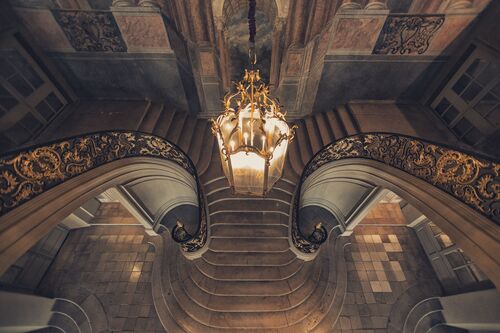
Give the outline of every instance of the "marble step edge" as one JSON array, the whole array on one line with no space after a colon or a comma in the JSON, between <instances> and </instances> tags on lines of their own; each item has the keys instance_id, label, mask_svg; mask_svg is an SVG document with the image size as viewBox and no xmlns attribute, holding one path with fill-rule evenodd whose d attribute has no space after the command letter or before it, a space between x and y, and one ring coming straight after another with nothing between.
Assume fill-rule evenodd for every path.
<instances>
[{"instance_id":1,"label":"marble step edge","mask_svg":"<svg viewBox=\"0 0 500 333\"><path fill-rule=\"evenodd\" d=\"M288 232L289 234L288 226L280 224L263 224L259 225L237 224L216 224L210 226L210 232L211 238L217 237L221 238L225 238L236 237L236 238L243 237L277 238L288 238Z\"/></svg>"},{"instance_id":2,"label":"marble step edge","mask_svg":"<svg viewBox=\"0 0 500 333\"><path fill-rule=\"evenodd\" d=\"M205 297L208 297L208 302L211 302L213 298L218 299L237 299L241 300L257 298L262 298L264 302L266 298L273 299L281 298L290 305L286 308L266 309L257 309L253 310L248 308L241 310L231 309L229 304L229 308L222 308L217 309L209 306L208 304L204 304L203 301L199 300L193 292L190 293L190 290L185 283L180 283L184 290L184 293L189 296L189 299L196 303L198 306L202 307L211 312L236 313L247 313L264 312L268 313L275 312L289 311L301 305L303 301L311 296L317 286L318 286L319 276L314 279L306 279L311 282L305 287L309 289L302 299L298 302L292 304L292 300L290 297L295 293L301 292L304 287L298 289L283 296L268 296L270 295L260 296L255 295L253 296L220 296L209 293L204 293ZM191 281L194 289L197 286L192 279L190 279L188 275L186 278L182 278L179 271L179 281Z\"/></svg>"},{"instance_id":3,"label":"marble step edge","mask_svg":"<svg viewBox=\"0 0 500 333\"><path fill-rule=\"evenodd\" d=\"M266 283L285 283L288 288L287 292L280 293L276 293L271 295L269 293L255 294L232 294L230 295L208 290L197 281L197 277L201 276L214 282L212 283L222 283L239 284L244 285L247 283L259 283L259 281L220 281L214 280L200 272L197 269L194 265L187 267L186 263L182 263L180 267L184 270L183 274L187 274L194 284L198 285L198 288L202 290L208 294L220 296L283 296L295 291L303 287L311 278L314 279L320 275L321 268L318 265L311 267L310 272L306 273L304 277L300 278L299 282L294 285L290 285L290 278L285 281L266 281ZM195 275L198 273L200 275Z\"/></svg>"},{"instance_id":4,"label":"marble step edge","mask_svg":"<svg viewBox=\"0 0 500 333\"><path fill-rule=\"evenodd\" d=\"M231 242L231 238L215 238L210 240L208 249L214 252L223 253L282 253L286 252L291 248L287 238L275 238L273 243L272 239L266 238L235 238L235 242ZM251 241L255 241L251 248L250 245Z\"/></svg>"},{"instance_id":5,"label":"marble step edge","mask_svg":"<svg viewBox=\"0 0 500 333\"><path fill-rule=\"evenodd\" d=\"M202 332L212 332L213 327L217 330L228 330L234 332L235 330L242 331L247 331L256 330L256 332L264 332L264 330L275 329L280 330L277 332L289 332L290 326L292 325L296 326L301 321L299 320L291 324L288 321L286 325L280 325L268 326L264 327L262 326L238 326L232 325L231 327L219 325L213 323L203 324L206 327L210 329ZM259 312L247 312L248 315L261 319L261 318L265 318L266 314L271 314L265 311L261 311ZM240 313L229 313L226 315L230 316L233 314L237 315L237 318L232 320L236 322L241 323L241 316L246 313L244 312ZM191 320L195 320L189 312L185 309L182 310L189 316ZM287 311L278 311L273 314L281 313L286 316ZM173 293L176 300L179 296ZM309 314L305 314L304 317L305 317ZM181 306L179 301L179 306Z\"/></svg>"},{"instance_id":6,"label":"marble step edge","mask_svg":"<svg viewBox=\"0 0 500 333\"><path fill-rule=\"evenodd\" d=\"M210 237L212 239L253 239L270 240L277 239L275 240L288 239L288 236L267 236L269 237L263 236L219 236L211 234Z\"/></svg>"},{"instance_id":7,"label":"marble step edge","mask_svg":"<svg viewBox=\"0 0 500 333\"><path fill-rule=\"evenodd\" d=\"M181 283L185 292L193 302L195 302L200 306L212 312L235 313L246 313L265 312L269 313L274 312L289 311L301 305L304 299L306 299L311 295L318 284L314 280L310 280L311 282L303 287L306 292L303 299L302 297L298 302L293 302L293 298L294 294L301 293L303 292L302 288L284 295L229 295L221 295L205 294L208 298L208 303L206 304L195 295L190 289L189 285L185 283ZM267 302L272 302L279 299L280 306L273 304L266 308L259 307L254 309L255 304L264 304ZM245 303L254 303L249 306L244 308L235 308L236 303L242 304ZM192 285L194 282L190 279L188 279L183 282L189 281Z\"/></svg>"},{"instance_id":8,"label":"marble step edge","mask_svg":"<svg viewBox=\"0 0 500 333\"><path fill-rule=\"evenodd\" d=\"M293 272L283 273L287 275L280 276L279 278L255 278L247 279L243 278L231 279L219 278L215 276L212 276L210 273L203 270L198 263L195 262L194 265L199 271L201 273L205 276L213 280L220 281L257 281L255 282L262 281L283 281L288 279L299 272L303 269L304 269L304 265L303 263L298 266L297 269L292 271ZM256 266L249 266L252 267L258 267ZM290 266L294 263L291 264L287 266ZM280 272L280 274L284 274L282 273Z\"/></svg>"},{"instance_id":9,"label":"marble step edge","mask_svg":"<svg viewBox=\"0 0 500 333\"><path fill-rule=\"evenodd\" d=\"M231 187L227 186L227 184L222 184L218 187L214 187L210 189L210 191L206 193L206 197L210 197L214 194L224 191L231 191ZM281 185L279 184L275 184L272 189L270 193L267 195L273 195L273 190L279 191L287 194L288 195L292 195L294 194L287 189L279 186ZM264 198L272 198L272 196L267 196ZM246 198L244 197L238 196L241 198Z\"/></svg>"},{"instance_id":10,"label":"marble step edge","mask_svg":"<svg viewBox=\"0 0 500 333\"><path fill-rule=\"evenodd\" d=\"M296 256L292 257L287 261L278 264L274 264L268 263L269 264L245 263L237 262L233 264L223 263L217 262L217 263L210 260L205 256L202 256L202 259L209 264L213 265L214 266L227 267L242 266L246 267L246 266L267 267L280 267L289 265L289 264L297 258ZM216 254L218 253L213 252Z\"/></svg>"},{"instance_id":11,"label":"marble step edge","mask_svg":"<svg viewBox=\"0 0 500 333\"><path fill-rule=\"evenodd\" d=\"M209 212L210 217L211 216L219 214L232 213L243 213L241 214L249 213L260 213L275 214L279 214L284 216L289 217L289 214L279 210L258 210L260 211L254 210L216 210L218 211Z\"/></svg>"}]
</instances>

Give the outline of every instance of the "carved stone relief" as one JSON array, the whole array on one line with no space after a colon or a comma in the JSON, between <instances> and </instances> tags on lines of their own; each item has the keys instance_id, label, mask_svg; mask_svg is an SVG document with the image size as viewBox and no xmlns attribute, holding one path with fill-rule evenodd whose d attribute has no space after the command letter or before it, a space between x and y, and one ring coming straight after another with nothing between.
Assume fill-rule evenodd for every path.
<instances>
[{"instance_id":1,"label":"carved stone relief","mask_svg":"<svg viewBox=\"0 0 500 333\"><path fill-rule=\"evenodd\" d=\"M62 10L53 12L54 17L63 30L74 49L78 51L97 52L126 52L127 48L114 17L111 12L85 11Z\"/></svg>"},{"instance_id":2,"label":"carved stone relief","mask_svg":"<svg viewBox=\"0 0 500 333\"><path fill-rule=\"evenodd\" d=\"M442 26L445 19L444 15L420 15L416 16L398 15L394 15L387 18L378 39L372 54L390 54L394 55L417 54L424 54L428 49L432 38L435 34Z\"/></svg>"}]
</instances>

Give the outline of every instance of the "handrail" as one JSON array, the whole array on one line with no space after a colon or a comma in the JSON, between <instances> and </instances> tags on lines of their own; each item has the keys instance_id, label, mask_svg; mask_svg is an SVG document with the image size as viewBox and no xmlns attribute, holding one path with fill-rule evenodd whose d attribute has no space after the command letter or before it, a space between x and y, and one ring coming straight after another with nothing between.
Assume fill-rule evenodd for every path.
<instances>
[{"instance_id":1,"label":"handrail","mask_svg":"<svg viewBox=\"0 0 500 333\"><path fill-rule=\"evenodd\" d=\"M117 130L92 133L72 137L18 150L0 157L0 217L50 189L66 181L98 167L117 160L134 157L148 157L171 161L182 167L196 180L200 215L200 221L196 233L186 241L181 243L182 249L187 252L194 252L201 248L206 243L207 235L207 219L204 199L201 186L194 164L190 159L179 147L165 139L149 134L133 131L123 131Z\"/></svg>"},{"instance_id":2,"label":"handrail","mask_svg":"<svg viewBox=\"0 0 500 333\"><path fill-rule=\"evenodd\" d=\"M498 225L500 224L500 162L479 154L410 136L392 133L365 133L342 138L327 145L316 154L308 163L303 172L294 197L294 207L292 213L292 241L299 250L305 253L315 253L320 245L311 242L307 236L301 234L298 224L298 212L300 201L300 195L302 184L311 174L325 164L336 161L348 159L366 159L380 162L397 169L401 170L430 184L452 196L489 219Z\"/></svg>"}]
</instances>

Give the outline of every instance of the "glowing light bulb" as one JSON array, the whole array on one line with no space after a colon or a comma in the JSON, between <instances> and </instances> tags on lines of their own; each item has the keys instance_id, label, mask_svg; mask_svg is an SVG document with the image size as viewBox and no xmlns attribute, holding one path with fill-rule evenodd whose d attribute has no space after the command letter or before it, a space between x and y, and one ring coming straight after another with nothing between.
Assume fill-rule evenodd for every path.
<instances>
[{"instance_id":1,"label":"glowing light bulb","mask_svg":"<svg viewBox=\"0 0 500 333\"><path fill-rule=\"evenodd\" d=\"M232 151L234 151L235 147L235 142L234 141L230 141L231 152Z\"/></svg>"},{"instance_id":2,"label":"glowing light bulb","mask_svg":"<svg viewBox=\"0 0 500 333\"><path fill-rule=\"evenodd\" d=\"M246 145L248 145L248 133L245 132L243 135L244 136L245 144Z\"/></svg>"},{"instance_id":3,"label":"glowing light bulb","mask_svg":"<svg viewBox=\"0 0 500 333\"><path fill-rule=\"evenodd\" d=\"M261 138L262 142L262 150L265 150L266 138L263 134Z\"/></svg>"}]
</instances>

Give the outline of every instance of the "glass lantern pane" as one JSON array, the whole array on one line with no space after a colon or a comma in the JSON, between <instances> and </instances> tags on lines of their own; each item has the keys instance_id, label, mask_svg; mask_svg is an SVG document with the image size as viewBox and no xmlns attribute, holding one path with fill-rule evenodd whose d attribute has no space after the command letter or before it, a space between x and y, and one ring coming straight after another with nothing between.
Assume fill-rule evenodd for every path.
<instances>
[{"instance_id":1,"label":"glass lantern pane","mask_svg":"<svg viewBox=\"0 0 500 333\"><path fill-rule=\"evenodd\" d=\"M235 154L231 155L231 166L233 174L234 186L236 192L258 195L262 195L264 190L264 181L265 159L255 153L250 152L248 153L242 151Z\"/></svg>"},{"instance_id":2,"label":"glass lantern pane","mask_svg":"<svg viewBox=\"0 0 500 333\"><path fill-rule=\"evenodd\" d=\"M273 158L271 159L269 169L268 184L268 188L270 188L281 178L286 156L288 141L284 140L276 149L273 154Z\"/></svg>"}]
</instances>

